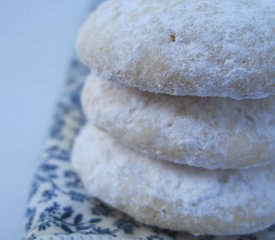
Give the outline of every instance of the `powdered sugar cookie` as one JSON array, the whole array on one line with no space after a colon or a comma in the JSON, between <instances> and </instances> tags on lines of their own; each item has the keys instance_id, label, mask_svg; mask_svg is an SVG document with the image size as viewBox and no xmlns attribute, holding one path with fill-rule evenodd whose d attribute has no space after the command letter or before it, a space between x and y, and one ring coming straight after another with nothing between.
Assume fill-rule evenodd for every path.
<instances>
[{"instance_id":1,"label":"powdered sugar cookie","mask_svg":"<svg viewBox=\"0 0 275 240\"><path fill-rule=\"evenodd\" d=\"M219 1L213 0L206 1L202 0L164 0L160 1L156 0L149 1L143 0L114 0L103 3L87 20L80 31L77 44L77 49L81 60L93 70L97 75L101 74L103 78L148 91L176 95L211 96L228 97L236 99L255 98L262 98L275 94L275 28L275 0L252 0L234 1L223 0Z\"/></svg>"},{"instance_id":2,"label":"powdered sugar cookie","mask_svg":"<svg viewBox=\"0 0 275 240\"><path fill-rule=\"evenodd\" d=\"M145 93L133 88L122 87L91 75L87 80L82 95L82 106L89 120L94 122L98 126L109 134L118 139L130 147L156 158L183 164L211 169L222 168L243 168L266 164L274 160L275 148L275 96L260 100L246 100L238 101L227 98L174 97L169 95Z\"/></svg>"},{"instance_id":3,"label":"powdered sugar cookie","mask_svg":"<svg viewBox=\"0 0 275 240\"><path fill-rule=\"evenodd\" d=\"M208 170L179 165L150 158L122 146L106 134L89 124L82 132L76 141L72 154L73 167L77 171L89 194L99 198L108 204L121 210L141 222L148 224L179 231L186 231L197 234L210 234L217 235L240 234L258 231L267 227L275 222L275 193L274 189L275 179L275 165L242 170Z\"/></svg>"}]
</instances>

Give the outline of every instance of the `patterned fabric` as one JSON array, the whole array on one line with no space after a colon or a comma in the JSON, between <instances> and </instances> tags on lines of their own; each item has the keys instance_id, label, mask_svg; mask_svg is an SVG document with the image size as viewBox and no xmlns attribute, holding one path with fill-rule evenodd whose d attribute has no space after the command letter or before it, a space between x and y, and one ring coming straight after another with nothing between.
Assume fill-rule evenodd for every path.
<instances>
[{"instance_id":1,"label":"patterned fabric","mask_svg":"<svg viewBox=\"0 0 275 240\"><path fill-rule=\"evenodd\" d=\"M70 152L74 140L85 120L81 110L79 98L85 77L88 72L76 59L71 65L71 71L60 100L57 107L53 125L42 157L42 161L33 181L28 207L26 212L24 240L44 239L53 240L97 239L95 240L108 239L170 240L259 240L275 240L275 226L257 234L242 236L223 237L205 236L192 236L186 233L179 233L146 226L136 222L132 219L121 213L107 206L98 200L87 195L82 185L75 172L72 170L70 162Z\"/></svg>"}]
</instances>

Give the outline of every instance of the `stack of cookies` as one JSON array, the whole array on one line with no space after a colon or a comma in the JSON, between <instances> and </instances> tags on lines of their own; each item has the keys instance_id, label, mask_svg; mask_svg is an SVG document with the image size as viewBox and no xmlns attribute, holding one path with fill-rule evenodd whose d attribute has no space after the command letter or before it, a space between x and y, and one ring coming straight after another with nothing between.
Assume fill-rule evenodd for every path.
<instances>
[{"instance_id":1,"label":"stack of cookies","mask_svg":"<svg viewBox=\"0 0 275 240\"><path fill-rule=\"evenodd\" d=\"M88 19L80 30L77 47L80 58L92 71L86 82L82 95L82 105L88 121L75 143L72 156L73 165L90 194L146 224L179 231L187 231L193 234L208 234L219 235L242 234L261 230L275 223L275 98L275 38L275 2L271 0L254 1L248 0L207 0L171 0L153 1L139 0L110 0L103 3Z\"/></svg>"}]
</instances>

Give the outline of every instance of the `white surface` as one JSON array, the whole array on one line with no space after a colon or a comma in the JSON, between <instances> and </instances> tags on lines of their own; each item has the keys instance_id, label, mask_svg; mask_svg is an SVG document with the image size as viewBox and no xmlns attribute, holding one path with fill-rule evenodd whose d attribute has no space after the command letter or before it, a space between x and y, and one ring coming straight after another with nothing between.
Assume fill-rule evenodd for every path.
<instances>
[{"instance_id":1,"label":"white surface","mask_svg":"<svg viewBox=\"0 0 275 240\"><path fill-rule=\"evenodd\" d=\"M1 31L0 44L0 107L1 111L0 120L0 154L1 158L0 177L0 214L1 218L0 227L0 239L20 239L22 235L24 214L31 181L35 170L38 165L43 144L47 136L55 104L66 76L69 62L74 50L74 44L78 28L90 10L94 1L84 0L80 1L70 0L49 1L35 0L21 1L17 0L1 1L0 14L0 27Z\"/></svg>"}]
</instances>

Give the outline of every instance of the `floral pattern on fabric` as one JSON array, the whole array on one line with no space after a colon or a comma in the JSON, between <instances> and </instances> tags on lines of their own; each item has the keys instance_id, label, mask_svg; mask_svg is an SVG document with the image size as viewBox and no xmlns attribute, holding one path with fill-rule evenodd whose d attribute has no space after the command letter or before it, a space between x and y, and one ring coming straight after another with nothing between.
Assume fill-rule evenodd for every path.
<instances>
[{"instance_id":1,"label":"floral pattern on fabric","mask_svg":"<svg viewBox=\"0 0 275 240\"><path fill-rule=\"evenodd\" d=\"M71 148L74 140L85 121L80 104L80 94L83 84L89 71L76 60L71 63L70 74L66 83L60 100L57 107L52 128L42 156L42 160L40 166L35 175L30 194L28 207L26 211L24 240L47 239L57 240L92 239L128 239L151 240L275 240L275 226L256 234L250 235L225 237L203 236L193 236L186 233L179 233L146 226L136 222L129 217L109 207L98 200L87 195L80 180L76 174L72 169L70 161Z\"/></svg>"}]
</instances>

